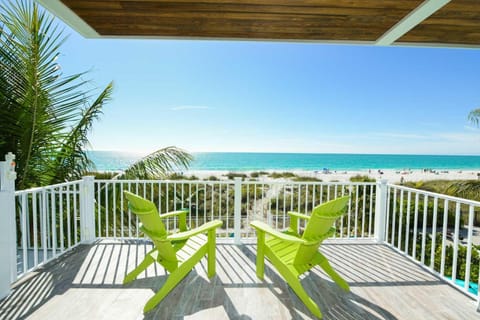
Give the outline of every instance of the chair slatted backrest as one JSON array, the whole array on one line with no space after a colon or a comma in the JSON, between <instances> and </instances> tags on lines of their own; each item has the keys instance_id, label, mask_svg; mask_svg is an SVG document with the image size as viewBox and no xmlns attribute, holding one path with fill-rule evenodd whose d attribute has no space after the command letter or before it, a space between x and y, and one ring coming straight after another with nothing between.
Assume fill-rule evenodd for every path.
<instances>
[{"instance_id":1,"label":"chair slatted backrest","mask_svg":"<svg viewBox=\"0 0 480 320\"><path fill-rule=\"evenodd\" d=\"M307 224L302 237L310 243L309 245L301 245L295 257L294 264L305 264L310 262L315 255L321 243L328 235L335 221L345 214L347 205L349 200L349 196L343 196L322 204L315 207Z\"/></svg>"},{"instance_id":2,"label":"chair slatted backrest","mask_svg":"<svg viewBox=\"0 0 480 320\"><path fill-rule=\"evenodd\" d=\"M138 216L142 224L141 230L153 241L155 246L158 250L158 262L162 264L167 270L171 271L176 269L178 265L178 262L175 251L171 243L167 238L167 232L154 203L128 191L123 192L129 203L128 205L131 211Z\"/></svg>"}]
</instances>

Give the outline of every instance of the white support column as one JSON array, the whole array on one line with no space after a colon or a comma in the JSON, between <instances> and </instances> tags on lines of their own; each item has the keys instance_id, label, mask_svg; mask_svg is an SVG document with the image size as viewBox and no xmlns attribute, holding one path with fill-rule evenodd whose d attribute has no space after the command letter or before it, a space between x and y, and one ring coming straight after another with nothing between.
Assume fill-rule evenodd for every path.
<instances>
[{"instance_id":1,"label":"white support column","mask_svg":"<svg viewBox=\"0 0 480 320\"><path fill-rule=\"evenodd\" d=\"M80 191L80 214L81 242L86 243L92 243L96 240L95 233L95 227L94 194L94 176L85 176L83 178L82 185Z\"/></svg>"},{"instance_id":2,"label":"white support column","mask_svg":"<svg viewBox=\"0 0 480 320\"><path fill-rule=\"evenodd\" d=\"M237 244L241 244L241 201L242 197L241 192L242 181L240 177L236 177L234 180L234 243Z\"/></svg>"},{"instance_id":3,"label":"white support column","mask_svg":"<svg viewBox=\"0 0 480 320\"><path fill-rule=\"evenodd\" d=\"M15 166L15 155L8 153L5 157L5 161L0 161L0 218L2 222L0 226L0 299L6 297L10 292L10 284L16 280L17 270L16 271L17 257L15 213L15 181L16 177Z\"/></svg>"},{"instance_id":4,"label":"white support column","mask_svg":"<svg viewBox=\"0 0 480 320\"><path fill-rule=\"evenodd\" d=\"M377 181L376 197L375 216L375 223L374 234L375 240L379 243L383 243L385 240L385 231L386 227L385 224L386 220L387 204L387 182L386 178L381 180Z\"/></svg>"}]
</instances>

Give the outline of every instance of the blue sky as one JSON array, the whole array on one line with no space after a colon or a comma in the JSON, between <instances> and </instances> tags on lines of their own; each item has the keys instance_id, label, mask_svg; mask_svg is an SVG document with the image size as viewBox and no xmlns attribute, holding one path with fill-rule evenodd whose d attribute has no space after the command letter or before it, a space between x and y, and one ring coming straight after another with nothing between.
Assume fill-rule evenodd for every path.
<instances>
[{"instance_id":1,"label":"blue sky","mask_svg":"<svg viewBox=\"0 0 480 320\"><path fill-rule=\"evenodd\" d=\"M253 42L85 39L66 26L69 38L63 47L59 61L65 74L88 70L92 86L103 87L113 79L115 86L113 100L105 107L102 119L95 125L90 138L93 150L118 150L146 153L171 144L192 152L215 151L350 153L469 154L480 154L480 131L469 124L467 118L469 111L480 106L480 50L456 49L354 46L304 43Z\"/></svg>"}]
</instances>

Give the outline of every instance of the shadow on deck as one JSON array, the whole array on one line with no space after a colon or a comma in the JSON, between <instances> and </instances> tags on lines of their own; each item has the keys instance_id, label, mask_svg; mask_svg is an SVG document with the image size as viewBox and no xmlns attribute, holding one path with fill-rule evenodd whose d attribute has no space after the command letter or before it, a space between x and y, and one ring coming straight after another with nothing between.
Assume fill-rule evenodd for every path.
<instances>
[{"instance_id":1,"label":"shadow on deck","mask_svg":"<svg viewBox=\"0 0 480 320\"><path fill-rule=\"evenodd\" d=\"M124 286L122 280L127 271L132 270L150 248L150 244L142 241L124 241L102 240L91 246L83 245L62 257L50 263L34 274L16 284L9 297L0 302L0 319L26 318L31 319L250 319L309 319L314 317L267 262L264 282L255 277L255 245L247 244L240 246L220 243L217 247L217 275L211 279L207 279L205 258L152 312L142 316L143 305L163 283L166 277L164 270L153 265L135 281ZM340 244L332 242L322 246L322 250L336 269L351 285L351 293L345 293L339 288L319 269L305 275L302 282L307 291L319 305L326 319L472 319L480 317L475 310L475 301L454 289L435 276L424 270L387 246L361 243Z\"/></svg>"}]
</instances>

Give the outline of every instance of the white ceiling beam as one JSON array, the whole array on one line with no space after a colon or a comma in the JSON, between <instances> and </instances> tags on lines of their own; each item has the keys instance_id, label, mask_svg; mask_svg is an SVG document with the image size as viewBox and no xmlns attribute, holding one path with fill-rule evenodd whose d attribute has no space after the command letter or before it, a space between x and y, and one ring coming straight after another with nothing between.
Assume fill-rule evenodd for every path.
<instances>
[{"instance_id":1,"label":"white ceiling beam","mask_svg":"<svg viewBox=\"0 0 480 320\"><path fill-rule=\"evenodd\" d=\"M379 46L387 46L392 44L401 37L441 8L452 0L425 0L424 2L412 11L380 37L377 40L375 44Z\"/></svg>"},{"instance_id":2,"label":"white ceiling beam","mask_svg":"<svg viewBox=\"0 0 480 320\"><path fill-rule=\"evenodd\" d=\"M99 38L100 36L96 31L77 15L69 8L59 0L34 0L54 15L59 18L73 29L80 33L80 34L86 38Z\"/></svg>"}]
</instances>

